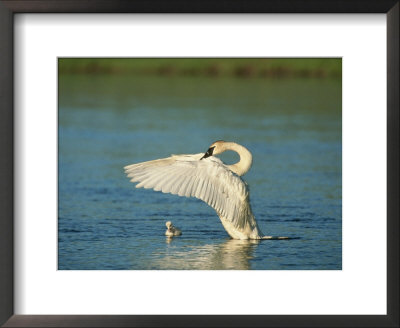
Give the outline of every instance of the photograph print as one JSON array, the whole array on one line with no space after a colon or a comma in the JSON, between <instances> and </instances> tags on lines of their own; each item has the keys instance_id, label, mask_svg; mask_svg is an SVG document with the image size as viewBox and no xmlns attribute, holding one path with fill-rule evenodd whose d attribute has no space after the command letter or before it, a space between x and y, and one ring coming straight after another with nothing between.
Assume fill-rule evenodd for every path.
<instances>
[{"instance_id":1,"label":"photograph print","mask_svg":"<svg viewBox=\"0 0 400 328\"><path fill-rule=\"evenodd\" d=\"M342 58L58 58L58 270L342 270Z\"/></svg>"}]
</instances>

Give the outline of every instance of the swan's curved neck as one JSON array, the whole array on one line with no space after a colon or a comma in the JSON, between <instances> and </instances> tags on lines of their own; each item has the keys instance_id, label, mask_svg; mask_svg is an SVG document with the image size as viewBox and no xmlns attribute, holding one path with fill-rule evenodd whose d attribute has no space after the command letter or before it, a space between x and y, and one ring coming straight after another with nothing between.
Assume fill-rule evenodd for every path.
<instances>
[{"instance_id":1,"label":"swan's curved neck","mask_svg":"<svg viewBox=\"0 0 400 328\"><path fill-rule=\"evenodd\" d=\"M224 146L225 150L231 150L236 152L239 154L240 158L239 162L236 163L232 165L227 165L229 169L238 175L241 176L248 172L251 167L252 163L252 156L249 150L242 146L233 142L226 142Z\"/></svg>"}]
</instances>

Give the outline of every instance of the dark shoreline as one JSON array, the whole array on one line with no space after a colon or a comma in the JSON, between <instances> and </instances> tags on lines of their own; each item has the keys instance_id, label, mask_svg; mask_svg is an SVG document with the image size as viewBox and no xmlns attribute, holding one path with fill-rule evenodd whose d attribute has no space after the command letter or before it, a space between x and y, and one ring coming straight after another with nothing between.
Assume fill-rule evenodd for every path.
<instances>
[{"instance_id":1,"label":"dark shoreline","mask_svg":"<svg viewBox=\"0 0 400 328\"><path fill-rule=\"evenodd\" d=\"M116 74L148 76L164 76L169 77L173 76L196 77L223 77L246 78L341 78L342 72L341 59L335 58L283 59L258 59L254 58L244 59L218 59L214 58L190 59L185 58L181 59L173 58L156 59L128 58L60 58L58 64L59 74Z\"/></svg>"}]
</instances>

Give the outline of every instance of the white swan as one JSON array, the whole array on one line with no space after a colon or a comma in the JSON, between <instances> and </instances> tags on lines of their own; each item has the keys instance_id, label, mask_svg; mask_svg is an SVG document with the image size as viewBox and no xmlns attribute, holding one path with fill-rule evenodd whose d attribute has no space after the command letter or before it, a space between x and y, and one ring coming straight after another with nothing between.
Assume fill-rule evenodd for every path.
<instances>
[{"instance_id":1,"label":"white swan","mask_svg":"<svg viewBox=\"0 0 400 328\"><path fill-rule=\"evenodd\" d=\"M182 235L182 233L180 229L174 226L173 225L171 221L167 221L166 224L167 229L165 233L165 235L169 237L178 236Z\"/></svg>"},{"instance_id":2,"label":"white swan","mask_svg":"<svg viewBox=\"0 0 400 328\"><path fill-rule=\"evenodd\" d=\"M249 190L247 184L239 177L247 173L252 164L252 155L246 148L234 142L216 141L209 148L205 154L175 155L165 158L129 165L124 168L131 182L139 182L135 188L143 187L147 189L151 188L155 190L187 197L193 196L202 200L215 209L227 233L234 239L288 239L288 237L280 237L264 236L259 228L252 212L249 200ZM213 156L222 153L228 150L236 151L240 157L240 161L232 165L226 165L219 159Z\"/></svg>"}]
</instances>

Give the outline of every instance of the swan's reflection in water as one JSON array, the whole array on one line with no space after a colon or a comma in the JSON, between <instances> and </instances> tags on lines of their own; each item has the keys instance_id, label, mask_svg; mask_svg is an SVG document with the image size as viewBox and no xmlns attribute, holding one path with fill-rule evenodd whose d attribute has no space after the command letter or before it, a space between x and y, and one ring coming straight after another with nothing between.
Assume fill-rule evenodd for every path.
<instances>
[{"instance_id":1,"label":"swan's reflection in water","mask_svg":"<svg viewBox=\"0 0 400 328\"><path fill-rule=\"evenodd\" d=\"M260 241L256 240L238 240L230 239L220 243L199 245L195 242L175 247L174 243L178 244L179 241L172 238L166 238L167 248L165 254L156 259L155 265L161 269L171 269L214 270L234 269L239 270L246 270L251 269L249 260L253 259L253 253Z\"/></svg>"}]
</instances>

